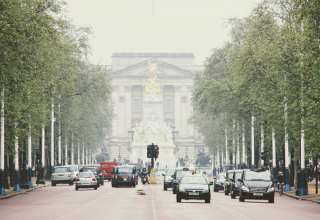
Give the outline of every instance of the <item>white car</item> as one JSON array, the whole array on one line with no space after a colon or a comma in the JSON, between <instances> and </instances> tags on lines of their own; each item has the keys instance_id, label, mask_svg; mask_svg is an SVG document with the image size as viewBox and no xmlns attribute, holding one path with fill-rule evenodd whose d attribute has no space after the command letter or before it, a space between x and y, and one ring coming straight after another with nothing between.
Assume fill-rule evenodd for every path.
<instances>
[{"instance_id":1,"label":"white car","mask_svg":"<svg viewBox=\"0 0 320 220\"><path fill-rule=\"evenodd\" d=\"M77 180L75 184L75 190L78 190L80 188L95 188L93 189L97 190L98 186L97 180L95 176L92 172L80 172L79 174L79 178Z\"/></svg>"},{"instance_id":2,"label":"white car","mask_svg":"<svg viewBox=\"0 0 320 220\"><path fill-rule=\"evenodd\" d=\"M75 179L73 175L73 173L70 167L64 166L55 166L51 175L51 184L52 186L56 186L56 184L67 184L72 185Z\"/></svg>"}]
</instances>

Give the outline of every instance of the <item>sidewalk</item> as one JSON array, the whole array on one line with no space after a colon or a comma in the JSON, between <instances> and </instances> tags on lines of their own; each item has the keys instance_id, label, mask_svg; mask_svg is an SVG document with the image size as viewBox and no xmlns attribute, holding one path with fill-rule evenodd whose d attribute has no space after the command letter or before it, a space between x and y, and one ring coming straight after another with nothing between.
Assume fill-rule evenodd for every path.
<instances>
[{"instance_id":1,"label":"sidewalk","mask_svg":"<svg viewBox=\"0 0 320 220\"><path fill-rule=\"evenodd\" d=\"M292 198L294 198L300 200L308 201L313 202L320 204L320 194L316 194L315 191L315 184L313 183L309 183L308 186L309 191L309 195L301 196L297 196L295 192L295 190L288 192L284 192L283 194ZM320 193L320 190L319 191Z\"/></svg>"},{"instance_id":2,"label":"sidewalk","mask_svg":"<svg viewBox=\"0 0 320 220\"><path fill-rule=\"evenodd\" d=\"M15 192L13 188L7 189L6 190L6 194L4 195L0 195L0 200L2 199L6 199L16 196L28 193L29 192L35 191L37 189L42 188L47 186L47 184L44 185L40 184L42 185L37 185L36 182L36 178L33 178L32 183L33 181L33 188L27 189L21 189L21 191L19 192Z\"/></svg>"}]
</instances>

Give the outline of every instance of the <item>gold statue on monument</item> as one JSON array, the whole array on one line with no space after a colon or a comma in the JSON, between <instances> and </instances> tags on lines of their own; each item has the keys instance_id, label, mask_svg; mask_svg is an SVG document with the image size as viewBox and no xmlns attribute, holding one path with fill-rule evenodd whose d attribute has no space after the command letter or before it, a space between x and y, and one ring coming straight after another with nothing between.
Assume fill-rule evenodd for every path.
<instances>
[{"instance_id":1,"label":"gold statue on monument","mask_svg":"<svg viewBox=\"0 0 320 220\"><path fill-rule=\"evenodd\" d=\"M154 101L158 99L160 94L160 85L158 84L157 69L157 64L153 63L149 63L148 72L148 77L147 82L145 86L144 91L147 100L152 100Z\"/></svg>"}]
</instances>

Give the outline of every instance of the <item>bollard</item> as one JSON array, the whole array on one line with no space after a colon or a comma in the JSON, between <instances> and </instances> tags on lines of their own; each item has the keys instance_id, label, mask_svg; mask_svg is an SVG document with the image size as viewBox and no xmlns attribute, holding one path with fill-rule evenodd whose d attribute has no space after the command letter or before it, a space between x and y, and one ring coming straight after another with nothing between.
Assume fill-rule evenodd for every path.
<instances>
[{"instance_id":1,"label":"bollard","mask_svg":"<svg viewBox=\"0 0 320 220\"><path fill-rule=\"evenodd\" d=\"M4 170L0 170L0 195L6 195L5 188L5 174Z\"/></svg>"},{"instance_id":2,"label":"bollard","mask_svg":"<svg viewBox=\"0 0 320 220\"><path fill-rule=\"evenodd\" d=\"M20 184L20 172L19 171L15 171L15 175L14 186L14 191L16 192L20 192L21 191Z\"/></svg>"},{"instance_id":3,"label":"bollard","mask_svg":"<svg viewBox=\"0 0 320 220\"><path fill-rule=\"evenodd\" d=\"M291 189L290 190L289 177L289 169L287 168L285 168L284 173L284 183L285 185L284 190L285 192L289 192Z\"/></svg>"}]
</instances>

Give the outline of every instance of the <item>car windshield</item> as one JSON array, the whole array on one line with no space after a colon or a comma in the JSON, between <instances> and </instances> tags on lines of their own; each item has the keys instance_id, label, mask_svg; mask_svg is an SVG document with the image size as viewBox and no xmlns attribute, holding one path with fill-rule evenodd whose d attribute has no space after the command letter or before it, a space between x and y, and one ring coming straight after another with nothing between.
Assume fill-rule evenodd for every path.
<instances>
[{"instance_id":1,"label":"car windshield","mask_svg":"<svg viewBox=\"0 0 320 220\"><path fill-rule=\"evenodd\" d=\"M190 171L180 171L178 172L177 173L177 178L180 179L186 175L187 174L192 174L192 172Z\"/></svg>"},{"instance_id":2,"label":"car windshield","mask_svg":"<svg viewBox=\"0 0 320 220\"><path fill-rule=\"evenodd\" d=\"M54 173L63 173L70 172L70 169L67 167L57 167L55 168L54 169Z\"/></svg>"},{"instance_id":3,"label":"car windshield","mask_svg":"<svg viewBox=\"0 0 320 220\"><path fill-rule=\"evenodd\" d=\"M94 173L97 172L96 168L90 167L83 167L83 169L82 167L80 171L83 172L90 171Z\"/></svg>"},{"instance_id":4,"label":"car windshield","mask_svg":"<svg viewBox=\"0 0 320 220\"><path fill-rule=\"evenodd\" d=\"M242 172L235 172L235 180L238 181L236 180L241 179L242 175Z\"/></svg>"},{"instance_id":5,"label":"car windshield","mask_svg":"<svg viewBox=\"0 0 320 220\"><path fill-rule=\"evenodd\" d=\"M89 178L93 177L93 176L92 172L80 172L79 177L82 178Z\"/></svg>"},{"instance_id":6,"label":"car windshield","mask_svg":"<svg viewBox=\"0 0 320 220\"><path fill-rule=\"evenodd\" d=\"M77 167L75 166L71 166L68 168L72 171L77 171Z\"/></svg>"},{"instance_id":7,"label":"car windshield","mask_svg":"<svg viewBox=\"0 0 320 220\"><path fill-rule=\"evenodd\" d=\"M129 167L120 167L117 169L118 173L124 173L131 174L133 171L133 169Z\"/></svg>"},{"instance_id":8,"label":"car windshield","mask_svg":"<svg viewBox=\"0 0 320 220\"><path fill-rule=\"evenodd\" d=\"M225 179L225 175L224 174L220 174L217 176L217 180L219 180L224 181Z\"/></svg>"},{"instance_id":9,"label":"car windshield","mask_svg":"<svg viewBox=\"0 0 320 220\"><path fill-rule=\"evenodd\" d=\"M174 170L167 170L165 173L166 176L170 176L174 174Z\"/></svg>"},{"instance_id":10,"label":"car windshield","mask_svg":"<svg viewBox=\"0 0 320 220\"><path fill-rule=\"evenodd\" d=\"M233 173L235 172L231 171L233 172L228 172L227 174L227 178L230 179L233 177Z\"/></svg>"},{"instance_id":11,"label":"car windshield","mask_svg":"<svg viewBox=\"0 0 320 220\"><path fill-rule=\"evenodd\" d=\"M207 184L207 181L201 176L186 176L182 178L181 183L184 184Z\"/></svg>"},{"instance_id":12,"label":"car windshield","mask_svg":"<svg viewBox=\"0 0 320 220\"><path fill-rule=\"evenodd\" d=\"M269 171L260 172L248 171L245 174L245 180L248 181L271 181L271 176Z\"/></svg>"}]
</instances>

